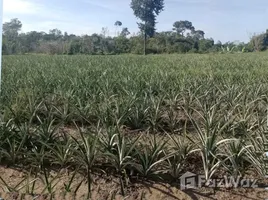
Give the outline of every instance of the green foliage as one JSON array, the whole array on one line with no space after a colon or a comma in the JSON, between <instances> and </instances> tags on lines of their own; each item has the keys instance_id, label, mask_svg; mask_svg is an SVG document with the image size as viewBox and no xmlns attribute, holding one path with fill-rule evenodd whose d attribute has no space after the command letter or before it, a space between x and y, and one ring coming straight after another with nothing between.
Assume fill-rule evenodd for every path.
<instances>
[{"instance_id":1,"label":"green foliage","mask_svg":"<svg viewBox=\"0 0 268 200\"><path fill-rule=\"evenodd\" d=\"M43 192L53 196L58 185L59 176L57 172L64 170L69 171L71 176L68 182L62 186L65 193L76 193L81 184L87 184L89 198L96 171L97 173L118 178L122 195L127 194L127 188L132 180L142 177L148 180L160 180L177 182L182 173L189 169L204 173L208 185L212 177L217 177L220 172L235 176L244 175L250 168L260 174L264 174L263 144L266 140L263 133L266 128L267 88L266 82L268 71L266 54L260 53L250 54L163 55L135 56L131 55L109 56L48 56L44 55L3 56L3 83L1 92L0 139L0 164L6 166L29 170L29 178L23 178L23 182L10 184L0 176L0 185L7 191L18 191L24 188L30 193L34 193L35 185L39 187L39 183L35 183L36 179L41 180ZM165 44L171 41L162 40L167 34L179 43L186 39L174 33L163 33L157 36ZM73 180L81 175L82 179L75 185ZM156 48L153 44L150 48Z\"/></svg>"},{"instance_id":2,"label":"green foliage","mask_svg":"<svg viewBox=\"0 0 268 200\"><path fill-rule=\"evenodd\" d=\"M11 21L3 24L3 53L6 54L13 54L18 53L18 49L20 48L19 37L19 31L20 31L22 27L22 23L16 18L15 19L11 19Z\"/></svg>"},{"instance_id":3,"label":"green foliage","mask_svg":"<svg viewBox=\"0 0 268 200\"><path fill-rule=\"evenodd\" d=\"M149 37L153 37L155 33L156 18L164 8L164 0L132 0L131 3L131 8L133 9L134 13L135 16L140 19L143 23L138 23L139 28L140 30L144 35L144 56L147 52L146 51L147 36Z\"/></svg>"},{"instance_id":4,"label":"green foliage","mask_svg":"<svg viewBox=\"0 0 268 200\"><path fill-rule=\"evenodd\" d=\"M116 21L115 24L115 26L122 26L122 22L120 21Z\"/></svg>"},{"instance_id":5,"label":"green foliage","mask_svg":"<svg viewBox=\"0 0 268 200\"><path fill-rule=\"evenodd\" d=\"M130 53L130 43L129 38L128 40L125 36L125 33L124 33L119 37L115 38L115 46L116 50L115 50L117 54L128 53Z\"/></svg>"},{"instance_id":6,"label":"green foliage","mask_svg":"<svg viewBox=\"0 0 268 200\"><path fill-rule=\"evenodd\" d=\"M75 138L73 136L73 139L76 145L74 155L74 157L77 162L82 167L86 169L87 177L87 182L88 188L87 199L91 198L91 190L92 178L91 178L94 165L99 154L98 144L99 140L99 135L90 135L86 136L82 133L81 129L77 127L79 131L81 137L81 141L79 141Z\"/></svg>"},{"instance_id":7,"label":"green foliage","mask_svg":"<svg viewBox=\"0 0 268 200\"><path fill-rule=\"evenodd\" d=\"M186 21L176 21L173 25L174 28L173 29L176 33L181 35L184 36L184 33L186 30L193 31L195 30L194 25L193 27L192 22Z\"/></svg>"},{"instance_id":8,"label":"green foliage","mask_svg":"<svg viewBox=\"0 0 268 200\"><path fill-rule=\"evenodd\" d=\"M251 39L250 44L254 49L256 51L263 51L267 49L268 45L268 31L267 29L266 33L261 34L257 35L254 35Z\"/></svg>"},{"instance_id":9,"label":"green foliage","mask_svg":"<svg viewBox=\"0 0 268 200\"><path fill-rule=\"evenodd\" d=\"M122 22L118 21L115 22L116 29L114 37L109 36L109 30L103 27L101 34L96 34L79 36L62 32L58 29L51 29L48 33L33 31L26 33L19 33L22 25L18 19L14 19L4 24L2 53L7 55L14 54L49 54L53 55L60 54L75 55L79 54L96 55L107 55L133 53L134 54L144 54L144 48L147 48L146 53L151 54L178 53L199 53L220 52L222 53L231 52L226 49L233 49L233 53L240 53L265 50L267 46L267 33L252 37L251 42L247 44L243 43L228 42L224 44L220 42L215 44L213 38L205 39L205 32L201 30L196 30L191 21L175 21L173 31L155 32L156 17L160 12L164 5L162 1L148 1L133 1L133 6L134 12L138 17L142 17L143 20L149 20L148 23L140 23L141 33L131 35L127 27L123 27L120 32L117 29L122 26ZM152 16L142 16L145 14L139 9L142 4L148 6ZM146 24L147 34L143 34ZM134 11L138 9L137 13Z\"/></svg>"},{"instance_id":10,"label":"green foliage","mask_svg":"<svg viewBox=\"0 0 268 200\"><path fill-rule=\"evenodd\" d=\"M151 37L154 35L155 31L156 18L164 8L164 0L132 0L131 3L131 8L133 9L134 13L135 16L140 19L143 23L139 23L139 27L142 32L145 32L145 35Z\"/></svg>"},{"instance_id":11,"label":"green foliage","mask_svg":"<svg viewBox=\"0 0 268 200\"><path fill-rule=\"evenodd\" d=\"M207 52L212 48L214 44L214 40L212 39L201 39L203 40L199 40L199 42L198 46L199 52Z\"/></svg>"},{"instance_id":12,"label":"green foliage","mask_svg":"<svg viewBox=\"0 0 268 200\"><path fill-rule=\"evenodd\" d=\"M165 138L161 138L158 140L155 135L154 135L149 138L149 140L148 144L143 144L143 142L139 148L136 148L137 153L136 158L138 163L134 163L134 169L143 177L148 178L157 177L157 175L162 171L160 170L156 170L160 168L159 167L167 158L165 155L165 153L167 142Z\"/></svg>"}]
</instances>

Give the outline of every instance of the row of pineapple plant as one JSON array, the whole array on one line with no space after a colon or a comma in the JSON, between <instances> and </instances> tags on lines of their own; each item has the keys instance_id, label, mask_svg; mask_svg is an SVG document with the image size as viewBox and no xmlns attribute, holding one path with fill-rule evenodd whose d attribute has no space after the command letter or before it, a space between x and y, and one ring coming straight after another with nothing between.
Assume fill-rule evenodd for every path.
<instances>
[{"instance_id":1,"label":"row of pineapple plant","mask_svg":"<svg viewBox=\"0 0 268 200\"><path fill-rule=\"evenodd\" d=\"M4 57L3 89L1 96L1 121L0 160L2 165L28 170L29 174L22 182L10 185L4 179L0 178L3 191L34 194L38 191L53 196L57 190L59 177L51 172L66 170L71 173L70 182L64 185L64 192L69 193L77 193L81 184L73 185L75 177L81 174L84 178L80 182L87 185L87 199L91 196L95 174L106 174L117 177L121 195L126 195L133 180L178 182L180 176L191 168L192 172L204 174L206 181L204 186L208 186L211 178L223 173L236 177L245 175L250 169L261 175L266 172L263 160L265 139L264 134L265 126L268 88L266 83L267 71L266 56L256 54L250 56L242 55L227 55L165 56L138 57L132 56L104 57L88 57L84 56L70 57L61 56L49 57L44 56L28 57ZM36 190L36 181L41 181L45 186Z\"/></svg>"}]
</instances>

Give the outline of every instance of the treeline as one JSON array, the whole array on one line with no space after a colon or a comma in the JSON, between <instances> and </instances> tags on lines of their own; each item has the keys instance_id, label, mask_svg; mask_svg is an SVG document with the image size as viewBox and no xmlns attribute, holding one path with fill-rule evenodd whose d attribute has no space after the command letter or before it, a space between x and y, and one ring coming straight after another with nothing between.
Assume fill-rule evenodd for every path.
<instances>
[{"instance_id":1,"label":"treeline","mask_svg":"<svg viewBox=\"0 0 268 200\"><path fill-rule=\"evenodd\" d=\"M64 54L71 55L78 54L101 55L126 54L128 53L139 54L143 54L144 42L143 33L138 33L135 35L130 35L130 33L126 27L122 28L122 24L119 20L115 24L115 29L121 31L116 31L115 36L110 37L107 29L103 28L100 34L96 34L79 36L72 34L64 33L57 29L50 30L49 33L33 31L26 33L20 33L23 24L17 19L13 19L9 22L4 23L3 28L3 54L7 55L14 54L27 54L31 53L50 54ZM196 30L190 21L176 21L173 26L173 31L157 32L151 37L147 38L146 43L147 49L147 53L155 54L170 53L198 53L221 52L241 52L264 51L268 46L268 32L259 35L253 36L249 43L237 43L229 42L222 44L220 41L216 42L211 38L205 38L205 33L201 30Z\"/></svg>"}]
</instances>

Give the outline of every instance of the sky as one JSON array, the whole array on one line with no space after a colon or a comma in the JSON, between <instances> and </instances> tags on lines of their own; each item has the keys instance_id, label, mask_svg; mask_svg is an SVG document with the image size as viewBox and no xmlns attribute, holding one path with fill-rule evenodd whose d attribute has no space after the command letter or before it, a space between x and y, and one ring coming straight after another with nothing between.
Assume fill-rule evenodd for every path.
<instances>
[{"instance_id":1,"label":"sky","mask_svg":"<svg viewBox=\"0 0 268 200\"><path fill-rule=\"evenodd\" d=\"M129 31L134 34L138 32L137 24L138 20L133 14L130 4L131 0L4 0L4 6L3 21L6 22L13 18L17 18L23 23L22 32L37 31L43 31L47 32L51 29L57 28L64 32L81 35L101 32L102 27L107 27L109 31L108 34L112 37L115 33L116 29L114 25L115 21L119 20L123 23L123 27L128 27ZM174 21L185 20L191 21L196 28L205 31L207 39L212 37L215 41L221 40L222 42L235 41L247 42L252 35L264 32L268 27L268 0L165 0L165 9L157 18L157 31L171 31Z\"/></svg>"}]
</instances>

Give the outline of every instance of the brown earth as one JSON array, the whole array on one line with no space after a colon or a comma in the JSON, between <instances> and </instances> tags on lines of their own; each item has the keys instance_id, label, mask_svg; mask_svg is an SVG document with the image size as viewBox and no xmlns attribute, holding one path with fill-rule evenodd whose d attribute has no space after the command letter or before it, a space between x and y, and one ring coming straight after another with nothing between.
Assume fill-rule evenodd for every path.
<instances>
[{"instance_id":1,"label":"brown earth","mask_svg":"<svg viewBox=\"0 0 268 200\"><path fill-rule=\"evenodd\" d=\"M105 177L96 175L93 177L92 196L92 200L137 200L192 200L225 200L229 199L236 200L242 200L246 199L255 200L268 198L268 191L261 187L248 189L244 188L229 189L223 188L219 189L209 188L205 188L182 190L175 186L171 186L168 184L162 184L150 182L128 184L126 197L122 197L120 194L120 187L118 178L109 176ZM86 199L87 189L87 185L84 177L80 175L76 175L72 189L73 191L79 183L83 182L77 191L76 195L69 193L65 194L64 183L67 184L71 177L71 175L66 171L62 171L57 174L53 172L50 180L56 177L55 181L52 182L52 186L56 185L53 190L55 192L52 198L48 193L46 187L42 180L45 177L39 177L37 178L33 195L26 195L27 190L25 177L27 177L27 173L14 169L0 167L0 175L2 179L0 182L0 197L6 200L17 200L21 199L30 200L36 199L37 200L54 199L59 200L63 199L70 200L82 200ZM20 190L20 194L16 192L10 192L9 193L2 180L4 180L9 187L14 187L23 180L25 181L18 187ZM263 179L257 182L263 184L268 181ZM34 179L34 177L28 178L29 182ZM31 192L30 188L27 189Z\"/></svg>"}]
</instances>

